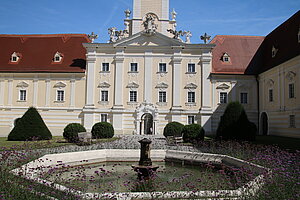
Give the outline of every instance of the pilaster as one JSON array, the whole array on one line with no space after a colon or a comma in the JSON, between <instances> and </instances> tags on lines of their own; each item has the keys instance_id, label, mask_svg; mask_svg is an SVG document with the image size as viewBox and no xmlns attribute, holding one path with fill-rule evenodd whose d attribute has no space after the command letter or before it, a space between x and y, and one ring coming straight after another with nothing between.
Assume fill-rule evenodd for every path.
<instances>
[{"instance_id":1,"label":"pilaster","mask_svg":"<svg viewBox=\"0 0 300 200\"><path fill-rule=\"evenodd\" d=\"M181 52L179 49L178 51L174 53L174 55L172 59L173 65L173 99L172 110L181 109L181 94L182 90L181 77L181 63L182 61Z\"/></svg>"},{"instance_id":2,"label":"pilaster","mask_svg":"<svg viewBox=\"0 0 300 200\"><path fill-rule=\"evenodd\" d=\"M4 106L4 80L0 79L0 106Z\"/></svg>"},{"instance_id":3,"label":"pilaster","mask_svg":"<svg viewBox=\"0 0 300 200\"><path fill-rule=\"evenodd\" d=\"M70 81L70 107L75 107L75 79L73 76L72 79Z\"/></svg>"},{"instance_id":4,"label":"pilaster","mask_svg":"<svg viewBox=\"0 0 300 200\"><path fill-rule=\"evenodd\" d=\"M89 54L87 57L87 62L86 75L87 73L86 80L86 91L87 89L86 98L86 103L85 108L94 108L95 104L94 105L95 97L95 86L96 64L96 58L92 56L89 57Z\"/></svg>"},{"instance_id":5,"label":"pilaster","mask_svg":"<svg viewBox=\"0 0 300 200\"><path fill-rule=\"evenodd\" d=\"M11 78L9 79L8 80L8 106L12 106L13 92L13 79Z\"/></svg>"},{"instance_id":6,"label":"pilaster","mask_svg":"<svg viewBox=\"0 0 300 200\"><path fill-rule=\"evenodd\" d=\"M231 83L231 101L237 101L236 89L235 85L236 86L237 81L233 81L229 82Z\"/></svg>"},{"instance_id":7,"label":"pilaster","mask_svg":"<svg viewBox=\"0 0 300 200\"><path fill-rule=\"evenodd\" d=\"M38 98L38 81L37 76L35 79L34 77L33 84L33 106L36 107L37 106Z\"/></svg>"},{"instance_id":8,"label":"pilaster","mask_svg":"<svg viewBox=\"0 0 300 200\"><path fill-rule=\"evenodd\" d=\"M152 104L152 67L152 60L153 60L152 56L152 52L145 52L145 61L144 78L145 82L144 83L144 99L142 99L146 101L147 102L151 102Z\"/></svg>"},{"instance_id":9,"label":"pilaster","mask_svg":"<svg viewBox=\"0 0 300 200\"><path fill-rule=\"evenodd\" d=\"M45 80L46 85L45 98L45 105L46 107L50 106L50 97L51 99L50 95L51 97L50 92L50 78Z\"/></svg>"},{"instance_id":10,"label":"pilaster","mask_svg":"<svg viewBox=\"0 0 300 200\"><path fill-rule=\"evenodd\" d=\"M124 87L123 78L124 62L124 58L123 51L119 51L118 53L117 51L115 58L114 57L115 65L115 79L114 98L114 104L113 109L118 109L123 108L123 85Z\"/></svg>"}]
</instances>

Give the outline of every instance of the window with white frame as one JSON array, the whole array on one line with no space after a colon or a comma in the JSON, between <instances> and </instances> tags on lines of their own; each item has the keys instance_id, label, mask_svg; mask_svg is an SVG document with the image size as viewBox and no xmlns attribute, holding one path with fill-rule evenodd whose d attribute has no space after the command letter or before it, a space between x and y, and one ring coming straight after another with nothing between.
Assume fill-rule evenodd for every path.
<instances>
[{"instance_id":1,"label":"window with white frame","mask_svg":"<svg viewBox=\"0 0 300 200\"><path fill-rule=\"evenodd\" d=\"M273 102L274 101L273 96L273 89L269 89L269 102Z\"/></svg>"},{"instance_id":2,"label":"window with white frame","mask_svg":"<svg viewBox=\"0 0 300 200\"><path fill-rule=\"evenodd\" d=\"M19 55L21 54L14 52L11 56L11 62L18 62L20 57Z\"/></svg>"},{"instance_id":3,"label":"window with white frame","mask_svg":"<svg viewBox=\"0 0 300 200\"><path fill-rule=\"evenodd\" d=\"M101 114L101 122L107 122L108 116L108 114Z\"/></svg>"},{"instance_id":4,"label":"window with white frame","mask_svg":"<svg viewBox=\"0 0 300 200\"><path fill-rule=\"evenodd\" d=\"M65 97L65 95L64 90L57 90L57 96L56 100L59 102L63 102Z\"/></svg>"},{"instance_id":5,"label":"window with white frame","mask_svg":"<svg viewBox=\"0 0 300 200\"><path fill-rule=\"evenodd\" d=\"M26 101L27 93L27 91L25 90L19 90L19 101Z\"/></svg>"},{"instance_id":6,"label":"window with white frame","mask_svg":"<svg viewBox=\"0 0 300 200\"><path fill-rule=\"evenodd\" d=\"M227 92L220 92L220 103L222 104L226 104L228 100L228 96Z\"/></svg>"},{"instance_id":7,"label":"window with white frame","mask_svg":"<svg viewBox=\"0 0 300 200\"><path fill-rule=\"evenodd\" d=\"M295 115L289 115L289 127L292 128L296 128Z\"/></svg>"},{"instance_id":8,"label":"window with white frame","mask_svg":"<svg viewBox=\"0 0 300 200\"><path fill-rule=\"evenodd\" d=\"M102 63L102 71L105 72L109 72L109 63Z\"/></svg>"},{"instance_id":9,"label":"window with white frame","mask_svg":"<svg viewBox=\"0 0 300 200\"><path fill-rule=\"evenodd\" d=\"M108 102L108 91L106 90L102 90L101 93L101 101L104 102Z\"/></svg>"},{"instance_id":10,"label":"window with white frame","mask_svg":"<svg viewBox=\"0 0 300 200\"><path fill-rule=\"evenodd\" d=\"M195 103L195 92L193 91L189 91L188 94L188 103Z\"/></svg>"},{"instance_id":11,"label":"window with white frame","mask_svg":"<svg viewBox=\"0 0 300 200\"><path fill-rule=\"evenodd\" d=\"M164 73L167 72L167 67L166 63L159 63L159 71L160 73Z\"/></svg>"},{"instance_id":12,"label":"window with white frame","mask_svg":"<svg viewBox=\"0 0 300 200\"><path fill-rule=\"evenodd\" d=\"M292 84L289 84L289 98L295 98L295 88L294 83L290 83Z\"/></svg>"},{"instance_id":13,"label":"window with white frame","mask_svg":"<svg viewBox=\"0 0 300 200\"><path fill-rule=\"evenodd\" d=\"M230 62L230 57L228 53L224 53L221 59L223 62L228 63Z\"/></svg>"},{"instance_id":14,"label":"window with white frame","mask_svg":"<svg viewBox=\"0 0 300 200\"><path fill-rule=\"evenodd\" d=\"M161 103L166 102L167 102L166 97L166 91L159 91L159 102L163 102Z\"/></svg>"},{"instance_id":15,"label":"window with white frame","mask_svg":"<svg viewBox=\"0 0 300 200\"><path fill-rule=\"evenodd\" d=\"M194 124L195 122L195 116L188 116L188 124Z\"/></svg>"},{"instance_id":16,"label":"window with white frame","mask_svg":"<svg viewBox=\"0 0 300 200\"><path fill-rule=\"evenodd\" d=\"M131 63L130 66L130 72L138 72L138 63Z\"/></svg>"},{"instance_id":17,"label":"window with white frame","mask_svg":"<svg viewBox=\"0 0 300 200\"><path fill-rule=\"evenodd\" d=\"M63 57L61 53L57 52L56 52L53 59L54 62L61 62L62 61L62 57Z\"/></svg>"},{"instance_id":18,"label":"window with white frame","mask_svg":"<svg viewBox=\"0 0 300 200\"><path fill-rule=\"evenodd\" d=\"M248 93L244 92L241 92L240 95L240 100L241 104L248 104Z\"/></svg>"},{"instance_id":19,"label":"window with white frame","mask_svg":"<svg viewBox=\"0 0 300 200\"><path fill-rule=\"evenodd\" d=\"M137 91L130 91L129 97L129 101L132 102L137 102Z\"/></svg>"},{"instance_id":20,"label":"window with white frame","mask_svg":"<svg viewBox=\"0 0 300 200\"><path fill-rule=\"evenodd\" d=\"M195 64L193 63L189 63L188 66L187 72L190 73L194 73L195 71Z\"/></svg>"}]
</instances>

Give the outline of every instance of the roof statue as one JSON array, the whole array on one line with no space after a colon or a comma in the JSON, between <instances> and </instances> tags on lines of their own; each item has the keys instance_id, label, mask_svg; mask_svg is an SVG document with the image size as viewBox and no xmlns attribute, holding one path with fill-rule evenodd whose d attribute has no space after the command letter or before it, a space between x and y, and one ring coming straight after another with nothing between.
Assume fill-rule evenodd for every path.
<instances>
[{"instance_id":1,"label":"roof statue","mask_svg":"<svg viewBox=\"0 0 300 200\"><path fill-rule=\"evenodd\" d=\"M154 23L157 18L154 14L150 13L148 13L147 15L146 13L145 19L142 24L144 27L144 32L147 34L151 34L155 33L157 29L157 25Z\"/></svg>"},{"instance_id":2,"label":"roof statue","mask_svg":"<svg viewBox=\"0 0 300 200\"><path fill-rule=\"evenodd\" d=\"M174 8L173 9L172 13L171 11L172 21L176 21L177 14Z\"/></svg>"},{"instance_id":3,"label":"roof statue","mask_svg":"<svg viewBox=\"0 0 300 200\"><path fill-rule=\"evenodd\" d=\"M185 31L184 30L183 35L185 35L186 38L185 43L186 43L190 44L191 42L190 37L191 39L192 35L191 31Z\"/></svg>"},{"instance_id":4,"label":"roof statue","mask_svg":"<svg viewBox=\"0 0 300 200\"><path fill-rule=\"evenodd\" d=\"M206 43L210 40L211 36L210 36L206 33L202 36L200 36L200 39L204 41L205 44L208 44Z\"/></svg>"},{"instance_id":5,"label":"roof statue","mask_svg":"<svg viewBox=\"0 0 300 200\"><path fill-rule=\"evenodd\" d=\"M94 43L94 40L98 38L98 35L94 34L94 32L92 32L92 33L88 35L88 38L92 41L90 42Z\"/></svg>"},{"instance_id":6,"label":"roof statue","mask_svg":"<svg viewBox=\"0 0 300 200\"><path fill-rule=\"evenodd\" d=\"M131 11L128 9L124 11L126 19L129 19L130 17Z\"/></svg>"},{"instance_id":7,"label":"roof statue","mask_svg":"<svg viewBox=\"0 0 300 200\"><path fill-rule=\"evenodd\" d=\"M117 27L112 27L108 29L108 33L110 36L110 40L107 42L112 43L113 43L126 37L127 37L129 32L127 31L129 30L121 30L119 31L115 28Z\"/></svg>"}]
</instances>

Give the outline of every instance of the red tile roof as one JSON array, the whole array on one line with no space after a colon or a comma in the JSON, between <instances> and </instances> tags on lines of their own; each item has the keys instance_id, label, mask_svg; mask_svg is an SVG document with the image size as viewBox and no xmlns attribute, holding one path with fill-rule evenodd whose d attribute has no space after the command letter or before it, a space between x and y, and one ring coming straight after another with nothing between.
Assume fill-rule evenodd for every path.
<instances>
[{"instance_id":1,"label":"red tile roof","mask_svg":"<svg viewBox=\"0 0 300 200\"><path fill-rule=\"evenodd\" d=\"M216 35L210 43L216 45L212 52L213 57L212 60L212 73L227 74L245 74L245 71L251 60L254 55L264 39L264 37L260 36L245 36L223 35ZM226 52L230 57L230 62L223 62L222 57Z\"/></svg>"},{"instance_id":2,"label":"red tile roof","mask_svg":"<svg viewBox=\"0 0 300 200\"><path fill-rule=\"evenodd\" d=\"M0 72L85 72L86 55L86 51L82 44L90 42L89 38L84 34L53 34L49 35L0 35ZM58 63L53 62L53 59L56 52L60 52L63 56L62 61ZM21 55L20 60L16 63L11 62L11 55L15 52Z\"/></svg>"}]
</instances>

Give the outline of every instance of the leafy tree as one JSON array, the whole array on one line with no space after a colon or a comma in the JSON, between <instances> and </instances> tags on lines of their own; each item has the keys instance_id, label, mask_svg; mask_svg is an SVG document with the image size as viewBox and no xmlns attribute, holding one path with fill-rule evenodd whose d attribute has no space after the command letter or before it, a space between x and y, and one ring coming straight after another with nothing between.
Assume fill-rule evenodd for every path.
<instances>
[{"instance_id":1,"label":"leafy tree","mask_svg":"<svg viewBox=\"0 0 300 200\"><path fill-rule=\"evenodd\" d=\"M174 136L178 137L182 136L182 130L184 126L184 125L178 122L171 122L169 123L165 126L163 134L165 137L170 136Z\"/></svg>"},{"instance_id":2,"label":"leafy tree","mask_svg":"<svg viewBox=\"0 0 300 200\"><path fill-rule=\"evenodd\" d=\"M196 143L197 142L202 140L202 141L204 140L204 136L205 132L201 125L197 124L192 124L184 126L182 131L183 137L184 142Z\"/></svg>"},{"instance_id":3,"label":"leafy tree","mask_svg":"<svg viewBox=\"0 0 300 200\"><path fill-rule=\"evenodd\" d=\"M15 126L9 134L8 136L8 140L11 141L17 141L38 140L50 140L52 137L52 135L39 113L34 107L30 107L21 118L16 121Z\"/></svg>"},{"instance_id":4,"label":"leafy tree","mask_svg":"<svg viewBox=\"0 0 300 200\"><path fill-rule=\"evenodd\" d=\"M68 142L74 143L78 142L79 138L78 137L78 133L82 132L86 132L86 130L81 124L77 123L72 123L68 124L64 129L63 136Z\"/></svg>"},{"instance_id":5,"label":"leafy tree","mask_svg":"<svg viewBox=\"0 0 300 200\"><path fill-rule=\"evenodd\" d=\"M255 124L249 121L246 113L242 105L238 102L232 102L227 105L227 106L222 117L217 130L217 139L232 140L245 140L250 141L255 140L255 137L257 129Z\"/></svg>"},{"instance_id":6,"label":"leafy tree","mask_svg":"<svg viewBox=\"0 0 300 200\"><path fill-rule=\"evenodd\" d=\"M92 128L92 138L96 139L107 138L112 138L114 135L114 129L112 125L110 123L106 122L98 122L100 123L96 123Z\"/></svg>"}]
</instances>

